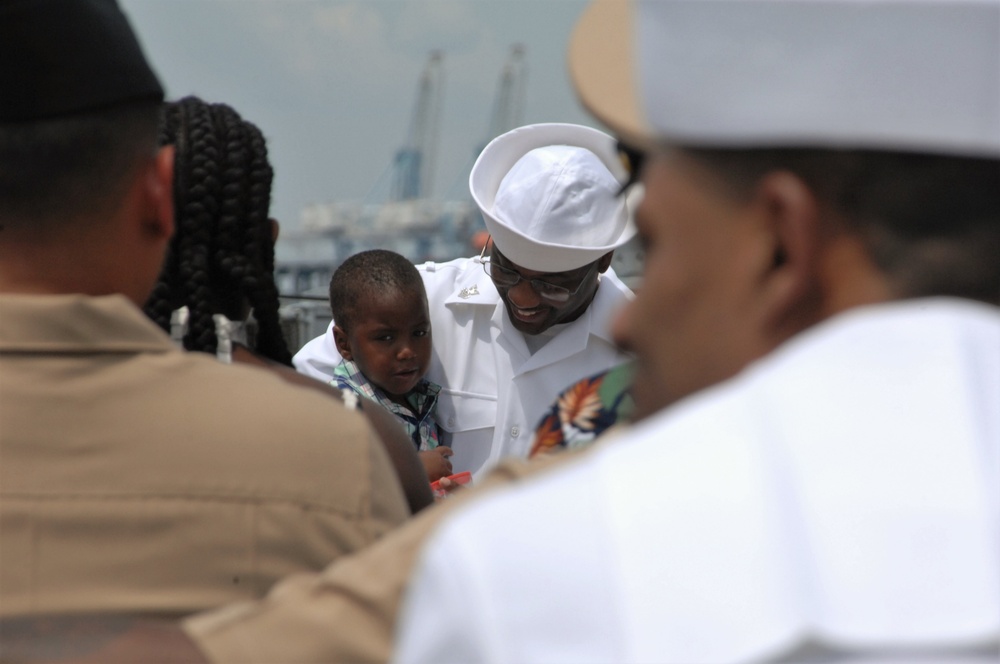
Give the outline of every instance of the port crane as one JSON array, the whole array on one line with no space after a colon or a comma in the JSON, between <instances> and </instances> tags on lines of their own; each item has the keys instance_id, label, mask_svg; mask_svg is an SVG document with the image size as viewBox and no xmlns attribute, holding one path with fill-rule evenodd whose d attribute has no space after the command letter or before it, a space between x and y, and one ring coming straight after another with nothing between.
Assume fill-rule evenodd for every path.
<instances>
[{"instance_id":1,"label":"port crane","mask_svg":"<svg viewBox=\"0 0 1000 664\"><path fill-rule=\"evenodd\" d=\"M444 80L442 51L435 50L431 53L419 79L416 101L405 144L396 152L393 164L393 175L389 196L389 201L405 201L428 197L431 191L439 129Z\"/></svg>"},{"instance_id":2,"label":"port crane","mask_svg":"<svg viewBox=\"0 0 1000 664\"><path fill-rule=\"evenodd\" d=\"M494 138L522 124L524 111L527 76L527 65L525 59L525 47L521 44L513 44L510 49L508 56L501 68L484 137L474 145L474 150L460 172L458 178L450 187L448 197L455 200L462 199L471 199L468 189L468 177L473 164L487 144Z\"/></svg>"},{"instance_id":3,"label":"port crane","mask_svg":"<svg viewBox=\"0 0 1000 664\"><path fill-rule=\"evenodd\" d=\"M494 99L486 141L480 146L478 152L492 139L522 124L527 74L527 67L524 59L525 49L522 44L515 44L511 48L508 58L501 70Z\"/></svg>"}]
</instances>

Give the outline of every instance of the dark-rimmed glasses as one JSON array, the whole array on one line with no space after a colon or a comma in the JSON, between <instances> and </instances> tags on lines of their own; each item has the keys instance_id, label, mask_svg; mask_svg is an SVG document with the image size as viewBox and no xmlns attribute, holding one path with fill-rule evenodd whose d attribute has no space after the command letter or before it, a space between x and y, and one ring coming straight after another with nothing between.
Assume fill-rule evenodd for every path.
<instances>
[{"instance_id":1,"label":"dark-rimmed glasses","mask_svg":"<svg viewBox=\"0 0 1000 664\"><path fill-rule=\"evenodd\" d=\"M490 243L488 240L480 256L480 260L486 273L498 288L509 289L515 286L521 281L527 281L538 296L554 303L564 303L579 292L587 282L595 267L597 267L597 262L593 263L581 279L579 284L573 290L538 279L529 279L522 276L516 271L492 262L485 254Z\"/></svg>"}]
</instances>

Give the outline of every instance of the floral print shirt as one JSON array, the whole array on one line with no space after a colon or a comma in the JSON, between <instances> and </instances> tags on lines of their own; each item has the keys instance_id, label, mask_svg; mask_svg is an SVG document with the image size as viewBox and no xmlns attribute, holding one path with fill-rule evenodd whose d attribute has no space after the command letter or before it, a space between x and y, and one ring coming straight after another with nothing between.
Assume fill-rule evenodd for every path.
<instances>
[{"instance_id":1,"label":"floral print shirt","mask_svg":"<svg viewBox=\"0 0 1000 664\"><path fill-rule=\"evenodd\" d=\"M588 445L604 431L620 421L628 422L634 410L634 403L629 393L632 376L632 364L628 363L581 380L562 392L536 429L530 456L533 457L566 448L576 448Z\"/></svg>"}]
</instances>

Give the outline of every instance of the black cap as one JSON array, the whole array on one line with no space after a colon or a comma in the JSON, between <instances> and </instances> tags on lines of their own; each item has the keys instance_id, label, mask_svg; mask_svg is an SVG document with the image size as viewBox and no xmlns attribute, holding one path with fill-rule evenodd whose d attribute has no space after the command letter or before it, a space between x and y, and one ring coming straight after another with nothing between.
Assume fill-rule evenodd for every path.
<instances>
[{"instance_id":1,"label":"black cap","mask_svg":"<svg viewBox=\"0 0 1000 664\"><path fill-rule=\"evenodd\" d=\"M0 122L19 122L66 116L139 100L162 101L164 93L159 81L147 62L135 35L115 0L0 0Z\"/></svg>"}]
</instances>

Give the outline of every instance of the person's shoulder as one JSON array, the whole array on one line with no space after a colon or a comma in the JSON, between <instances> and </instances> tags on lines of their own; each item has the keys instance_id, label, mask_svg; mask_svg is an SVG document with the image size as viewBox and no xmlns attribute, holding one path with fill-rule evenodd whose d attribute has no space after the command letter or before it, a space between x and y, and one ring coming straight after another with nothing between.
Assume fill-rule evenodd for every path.
<instances>
[{"instance_id":1,"label":"person's shoulder","mask_svg":"<svg viewBox=\"0 0 1000 664\"><path fill-rule=\"evenodd\" d=\"M616 302L624 300L630 300L634 298L634 292L618 277L613 268L609 267L607 271L601 275L601 287L599 291L603 290L606 296L613 298Z\"/></svg>"},{"instance_id":2,"label":"person's shoulder","mask_svg":"<svg viewBox=\"0 0 1000 664\"><path fill-rule=\"evenodd\" d=\"M282 379L285 383L310 389L339 402L343 402L342 383L342 377L335 375L330 379L320 379L295 370L294 368L263 357L243 346L237 345L233 352L233 360L235 364L255 367L267 370ZM341 366L347 361L342 360Z\"/></svg>"},{"instance_id":3,"label":"person's shoulder","mask_svg":"<svg viewBox=\"0 0 1000 664\"><path fill-rule=\"evenodd\" d=\"M615 343L611 331L611 322L618 313L622 306L634 299L634 294L617 276L611 267L601 277L600 286L589 308L592 332L609 344L614 347ZM620 354L618 362L625 362L630 356L626 354Z\"/></svg>"},{"instance_id":4,"label":"person's shoulder","mask_svg":"<svg viewBox=\"0 0 1000 664\"><path fill-rule=\"evenodd\" d=\"M330 426L336 424L348 426L357 416L343 406L327 387L304 382L314 380L305 376L301 383L289 381L272 368L239 363L223 365L210 355L201 353L184 353L174 355L172 359L173 369L150 378L176 394L177 399L199 403L215 412L219 418L235 417L242 421L275 422L290 432L307 428Z\"/></svg>"},{"instance_id":5,"label":"person's shoulder","mask_svg":"<svg viewBox=\"0 0 1000 664\"><path fill-rule=\"evenodd\" d=\"M483 305L494 306L498 297L491 281L486 274L478 257L469 257L456 259L443 263L429 262L416 266L422 277L432 310L439 304Z\"/></svg>"},{"instance_id":6,"label":"person's shoulder","mask_svg":"<svg viewBox=\"0 0 1000 664\"><path fill-rule=\"evenodd\" d=\"M478 259L474 257L462 257L444 262L428 261L415 266L424 275L432 274L453 275L462 273L470 269L478 267L479 263Z\"/></svg>"},{"instance_id":7,"label":"person's shoulder","mask_svg":"<svg viewBox=\"0 0 1000 664\"><path fill-rule=\"evenodd\" d=\"M334 339L332 331L335 322L331 321L325 332L307 342L292 358L293 364L296 370L311 377L325 382L329 381L336 366L342 359L334 344Z\"/></svg>"},{"instance_id":8,"label":"person's shoulder","mask_svg":"<svg viewBox=\"0 0 1000 664\"><path fill-rule=\"evenodd\" d=\"M436 288L447 288L467 279L470 273L477 275L481 273L485 276L481 266L481 262L475 257L467 257L454 259L446 262L437 262L429 261L416 266L421 275L428 290Z\"/></svg>"},{"instance_id":9,"label":"person's shoulder","mask_svg":"<svg viewBox=\"0 0 1000 664\"><path fill-rule=\"evenodd\" d=\"M187 353L177 358L158 375L151 375L150 393L145 402L157 406L135 414L136 425L152 432L151 436L170 443L175 449L173 465L198 468L188 473L189 482L207 491L217 491L224 486L235 495L256 495L339 510L364 506L357 496L380 489L372 484L389 467L375 432L361 411L349 410L323 386L315 387L290 383L270 369L238 364L224 365L207 354Z\"/></svg>"},{"instance_id":10,"label":"person's shoulder","mask_svg":"<svg viewBox=\"0 0 1000 664\"><path fill-rule=\"evenodd\" d=\"M72 423L63 436L100 463L51 488L56 493L76 482L85 491L107 492L107 486L92 483L96 479L115 478L115 493L127 502L134 496L184 500L189 504L248 505L247 517L254 510L313 510L318 513L343 515L352 522L364 525L376 501L393 515L406 513L401 499L395 503L396 488L380 442L362 414L348 410L333 398L311 388L290 385L266 368L223 364L210 354L177 351L168 341L164 347L148 352L118 354L119 358L85 358L77 382L93 398L76 400L66 412L65 421ZM34 418L34 429L26 427L27 441L45 434ZM60 472L57 465L45 472L54 477ZM21 455L30 464L31 454Z\"/></svg>"},{"instance_id":11,"label":"person's shoulder","mask_svg":"<svg viewBox=\"0 0 1000 664\"><path fill-rule=\"evenodd\" d=\"M313 355L322 350L329 343L332 347L332 342L328 341L328 337L332 339L332 335L329 329L327 331L307 341L297 352L293 358L293 364L300 356L305 357ZM338 356L331 366L335 366L340 359ZM332 322L330 327L332 328Z\"/></svg>"}]
</instances>

